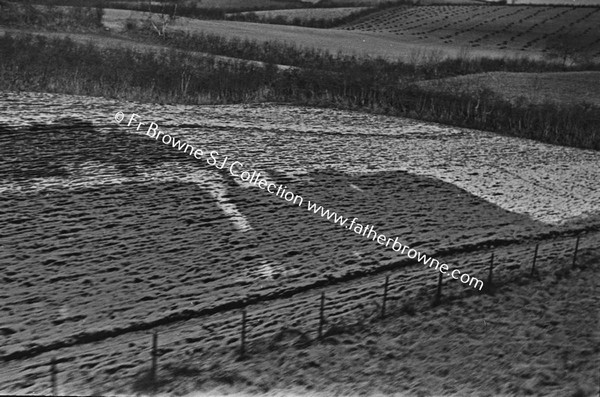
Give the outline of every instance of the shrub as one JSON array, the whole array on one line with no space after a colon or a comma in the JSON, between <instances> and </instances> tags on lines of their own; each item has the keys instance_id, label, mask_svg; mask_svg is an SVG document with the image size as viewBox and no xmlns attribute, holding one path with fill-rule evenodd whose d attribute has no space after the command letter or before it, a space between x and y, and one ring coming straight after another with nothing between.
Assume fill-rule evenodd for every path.
<instances>
[{"instance_id":1,"label":"shrub","mask_svg":"<svg viewBox=\"0 0 600 397\"><path fill-rule=\"evenodd\" d=\"M7 90L29 90L112 97L148 102L195 103L221 103L259 101L283 101L300 104L330 106L397 115L527 138L554 144L600 150L600 132L597 127L600 119L600 108L585 104L565 105L549 103L539 105L526 103L516 105L495 95L489 89L475 92L433 91L398 81L390 84L394 65L376 61L351 58L337 59L321 52L299 51L290 55L300 64L313 57L322 61L323 68L347 68L335 72L311 68L281 69L269 64L263 66L246 62L223 62L208 58L200 58L175 50L156 54L149 52L141 53L128 49L102 49L94 45L77 44L68 39L46 39L42 37L6 35L0 38L0 85ZM226 48L241 57L263 48L266 59L273 55L268 52L269 46L274 45L275 56L285 57L284 47L268 43L248 49L244 40L232 41L221 39L217 36L203 42L202 46L212 46L213 50Z\"/></svg>"},{"instance_id":2,"label":"shrub","mask_svg":"<svg viewBox=\"0 0 600 397\"><path fill-rule=\"evenodd\" d=\"M569 64L583 64L583 65L592 63L594 56L594 52L591 47L581 46L580 43L581 39L576 36L568 34L562 34L558 35L552 36L546 40L546 56L550 59L559 59L564 69L566 69Z\"/></svg>"},{"instance_id":3,"label":"shrub","mask_svg":"<svg viewBox=\"0 0 600 397\"><path fill-rule=\"evenodd\" d=\"M127 18L124 26L126 31L134 31L138 29L138 23L136 19L131 18Z\"/></svg>"},{"instance_id":4,"label":"shrub","mask_svg":"<svg viewBox=\"0 0 600 397\"><path fill-rule=\"evenodd\" d=\"M93 8L82 8L78 7L61 9L52 5L38 6L33 6L27 3L21 4L8 2L0 4L0 23L9 26L35 28L41 28L51 30L92 30L102 27L102 19L104 11L101 7Z\"/></svg>"}]
</instances>

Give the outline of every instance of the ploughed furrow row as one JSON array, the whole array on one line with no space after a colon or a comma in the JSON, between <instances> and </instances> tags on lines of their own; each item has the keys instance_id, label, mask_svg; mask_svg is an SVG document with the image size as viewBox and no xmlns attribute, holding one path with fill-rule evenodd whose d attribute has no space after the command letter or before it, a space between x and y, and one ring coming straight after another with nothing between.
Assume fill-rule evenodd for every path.
<instances>
[{"instance_id":1,"label":"ploughed furrow row","mask_svg":"<svg viewBox=\"0 0 600 397\"><path fill-rule=\"evenodd\" d=\"M415 41L418 43L463 45L497 51L529 51L543 53L549 51L550 41L564 34L577 38L577 45L593 54L598 51L597 42L596 27L600 21L598 15L599 7L535 6L522 5L496 6L458 5L456 6L426 6L407 8L394 8L371 15L344 26L339 29L370 32L397 36L401 40Z\"/></svg>"},{"instance_id":2,"label":"ploughed furrow row","mask_svg":"<svg viewBox=\"0 0 600 397\"><path fill-rule=\"evenodd\" d=\"M326 278L302 285L294 285L288 288L281 287L269 293L246 296L240 299L235 299L209 307L197 309L186 309L163 316L154 320L135 323L131 323L126 326L96 331L85 331L77 334L69 335L65 338L42 345L31 343L24 349L12 351L0 357L5 362L37 356L39 354L68 347L97 342L129 333L153 329L157 327L192 319L226 312L252 305L294 297L296 295L328 286L333 286L358 280L381 273L406 268L406 274L399 277L405 278L410 291L418 291L426 279L425 274L418 270L419 264L415 260L405 259L389 261L372 268L357 270L339 275L330 275ZM463 255L471 252L475 254L483 246L486 250L515 245L520 241L485 241L480 244L462 247L456 247L431 254L432 257L440 258L450 255ZM471 269L469 261L460 265L461 272L470 273L465 269ZM486 262L482 260L473 265L473 271L481 272L481 263ZM417 274L410 276L412 268L417 268ZM477 260L482 258L480 254L473 257ZM599 229L590 227L587 231ZM479 280L484 280L484 276L480 276ZM360 294L352 296L360 298ZM430 271L437 276L437 272ZM567 234L572 236L573 231ZM506 265L510 268L515 265ZM543 238L549 236L539 236Z\"/></svg>"},{"instance_id":3,"label":"ploughed furrow row","mask_svg":"<svg viewBox=\"0 0 600 397\"><path fill-rule=\"evenodd\" d=\"M243 306L247 312L246 332L250 355L276 342L278 334L285 330L301 335L309 341L315 339L319 323L320 292L325 293L325 317L324 332L334 333L341 329L350 329L352 325L379 316L383 282L383 274L339 285L334 285L299 293L287 299L278 299ZM28 359L11 362L11 370L0 370L1 385L8 390L43 390L44 382L32 382L36 375L43 379L50 357L57 356L62 368L62 376L74 380L69 386L75 390L91 386L84 381L90 379L98 386L119 370L119 381L124 385L148 366L148 353L150 334L146 332L133 332L90 344L60 348ZM221 354L236 355L240 342L241 310L232 310L155 328L159 333L160 361L163 365L189 359L193 356L208 357ZM391 271L388 293L388 313L402 312L404 303L423 311L430 303L436 291L437 273L425 266L415 265ZM529 274L533 258L534 243L512 245L495 249L494 282L500 286ZM536 267L541 274L548 274L570 266L575 240L571 237L540 241ZM490 249L440 258L446 263L460 263L460 269L485 280L489 272ZM454 280L444 279L442 293L444 300L469 296L477 292ZM599 254L600 233L582 235L579 247L579 258L586 258L592 253Z\"/></svg>"}]
</instances>

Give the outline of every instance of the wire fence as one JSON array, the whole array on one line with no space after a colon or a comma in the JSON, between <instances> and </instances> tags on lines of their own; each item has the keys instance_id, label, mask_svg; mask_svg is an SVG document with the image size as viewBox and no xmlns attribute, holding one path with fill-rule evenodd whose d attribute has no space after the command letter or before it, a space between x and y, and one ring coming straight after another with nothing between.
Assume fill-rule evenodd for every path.
<instances>
[{"instance_id":1,"label":"wire fence","mask_svg":"<svg viewBox=\"0 0 600 397\"><path fill-rule=\"evenodd\" d=\"M558 270L565 272L578 267L578 255L581 247L582 235L577 235L574 239L523 246L515 252L510 252L510 247L504 247L503 255L504 261L499 261L498 249L490 251L477 253L473 266L484 281L484 289L479 291L449 278L444 278L442 273L436 274L436 283L426 282L420 287L415 287L410 275L398 274L398 270L392 271L383 277L379 276L359 281L360 287L343 285L328 291L322 291L316 298L313 293L307 293L306 300L290 298L277 305L267 304L262 308L255 304L209 323L202 318L204 328L213 326L220 332L227 331L218 338L222 344L214 344L211 348L233 353L240 360L266 349L272 349L286 332L295 337L296 344L309 344L313 341L318 341L340 332L349 325L348 319L357 320L357 312L363 312L369 322L383 319L390 315L414 312L414 304L419 302L421 307L436 306L448 301L475 294L493 294L501 287L520 277L540 279L542 271L557 271L550 262L559 261ZM134 347L144 355L150 345L150 353L146 363L141 369L148 368L145 374L147 383L155 389L159 383L161 358L168 351L177 356L182 351L168 348L183 345L188 348L199 342L205 342L206 338L192 332L182 337L194 325L186 322L162 333L157 329L150 333L128 338L118 347ZM29 371L28 377L39 384L40 377L47 379L45 394L60 395L62 386L59 382L60 366L76 359L67 355L58 358L55 352L51 352L50 362L27 365L30 359L21 360L20 364L0 371L0 377L7 379ZM93 359L92 353L107 351L106 340L94 347L88 346L80 350ZM591 239L584 239L590 249L598 249L597 242ZM134 367L140 369L138 364L128 364L123 367ZM400 301L402 305L394 307L390 305ZM545 250L553 256L544 255ZM201 348L192 351L205 351ZM544 267L540 262L544 259Z\"/></svg>"}]
</instances>

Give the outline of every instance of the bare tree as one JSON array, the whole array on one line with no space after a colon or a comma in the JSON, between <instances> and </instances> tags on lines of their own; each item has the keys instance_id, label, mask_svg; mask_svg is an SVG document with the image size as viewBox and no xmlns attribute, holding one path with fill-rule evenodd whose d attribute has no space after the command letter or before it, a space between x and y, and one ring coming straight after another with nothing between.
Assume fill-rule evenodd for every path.
<instances>
[{"instance_id":1,"label":"bare tree","mask_svg":"<svg viewBox=\"0 0 600 397\"><path fill-rule=\"evenodd\" d=\"M148 12L147 21L157 34L162 37L166 36L167 27L177 19L177 13L178 1L170 0L160 0L158 7L152 6L152 0L148 0ZM155 8L159 11L154 12Z\"/></svg>"},{"instance_id":2,"label":"bare tree","mask_svg":"<svg viewBox=\"0 0 600 397\"><path fill-rule=\"evenodd\" d=\"M553 36L546 40L546 56L551 59L556 59L560 60L564 70L568 65L577 64L583 64L591 62L593 59L593 54L588 46L581 46L581 39L575 36L567 34Z\"/></svg>"}]
</instances>

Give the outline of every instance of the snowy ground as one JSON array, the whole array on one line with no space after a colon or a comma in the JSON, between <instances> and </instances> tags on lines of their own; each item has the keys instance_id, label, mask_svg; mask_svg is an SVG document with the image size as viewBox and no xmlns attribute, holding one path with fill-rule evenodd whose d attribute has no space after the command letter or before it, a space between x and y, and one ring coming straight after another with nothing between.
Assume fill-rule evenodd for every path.
<instances>
[{"instance_id":1,"label":"snowy ground","mask_svg":"<svg viewBox=\"0 0 600 397\"><path fill-rule=\"evenodd\" d=\"M160 328L164 354L174 359L184 351L237 344L239 309L249 302L270 302L253 307L252 337L270 336L284 324L314 324L315 296L326 283L336 283L330 292L333 317L361 311L380 288L382 269L395 271L390 293L406 297L432 287L437 276L432 270L408 264L407 259L261 190L239 184L229 175L144 136L131 134L131 129L114 121L114 112L137 113L144 122L156 121L163 130L206 150L214 150L246 164L304 197L349 217L355 217L383 232L484 278L491 247L497 247L497 265L508 272L531 260L533 240L543 240L540 261L571 255L573 232L587 230L593 233L581 242L582 250L596 247L600 210L599 153L403 119L330 110L269 105L192 107L147 105L65 95L1 93L0 104L0 260L4 267L1 301L0 391L43 392L47 386L47 362L54 354L62 359L61 382L71 385L73 393L106 376L132 377L147 361L148 331ZM451 288L461 290L462 286L450 281Z\"/></svg>"}]
</instances>

